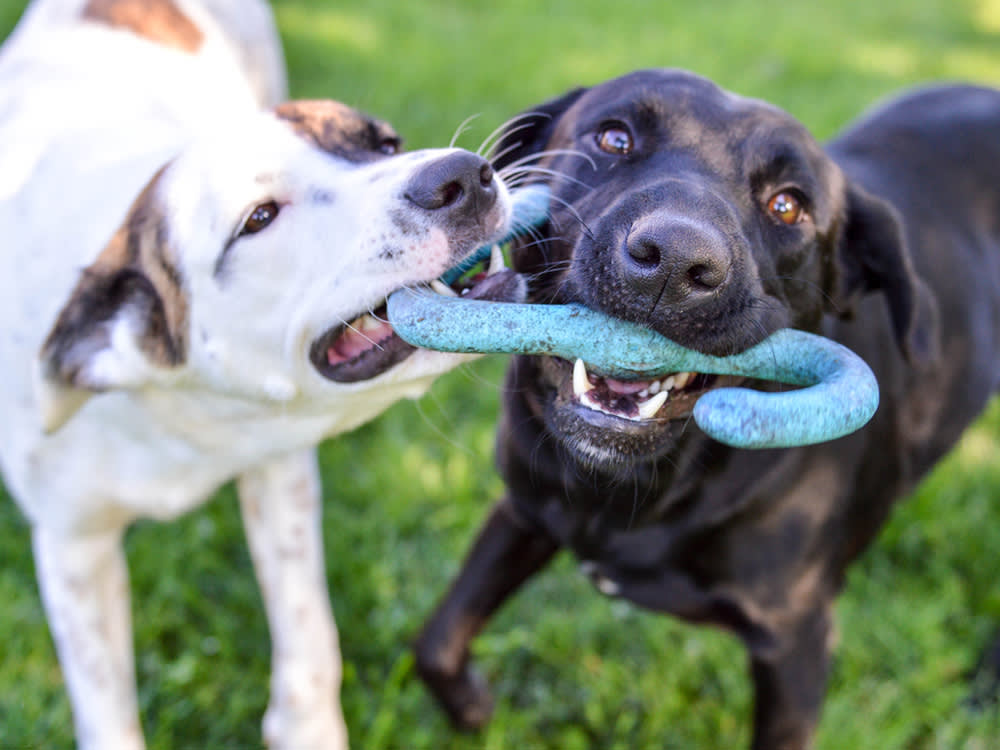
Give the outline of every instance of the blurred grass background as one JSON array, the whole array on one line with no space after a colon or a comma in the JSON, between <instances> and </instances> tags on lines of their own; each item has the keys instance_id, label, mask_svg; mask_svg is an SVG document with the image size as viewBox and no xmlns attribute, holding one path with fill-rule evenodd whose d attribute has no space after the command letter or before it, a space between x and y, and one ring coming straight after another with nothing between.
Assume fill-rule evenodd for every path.
<instances>
[{"instance_id":1,"label":"blurred grass background","mask_svg":"<svg viewBox=\"0 0 1000 750\"><path fill-rule=\"evenodd\" d=\"M750 693L741 647L726 634L682 625L597 596L565 557L512 601L476 643L476 655L499 697L495 721L478 736L453 733L414 677L408 643L450 579L500 483L492 470L492 431L503 361L495 357L451 374L419 403L400 404L376 422L322 447L328 575L345 661L343 701L355 749L550 748L557 750L744 747L748 740ZM953 78L1000 84L1000 0L913 0L907 3L835 0L823 4L803 3L560 0L503 2L275 0L294 96L338 98L394 122L412 147L445 145L466 116L479 115L459 144L474 148L500 121L574 85L591 83L643 66L691 68L740 93L765 98L792 112L823 138L882 96L920 82ZM855 568L838 609L841 639L818 741L820 750L982 750L1000 747L1000 714L995 706L970 710L968 676L1000 622L1000 405L995 405L913 499L900 506L878 543ZM128 534L142 719L151 749L259 748L259 723L268 696L268 634L230 487L211 503L174 524L139 524ZM27 528L12 502L1 499L0 515L0 748L66 748L72 745L69 708L36 590ZM10 31L25 2L2 0L0 37Z\"/></svg>"}]
</instances>

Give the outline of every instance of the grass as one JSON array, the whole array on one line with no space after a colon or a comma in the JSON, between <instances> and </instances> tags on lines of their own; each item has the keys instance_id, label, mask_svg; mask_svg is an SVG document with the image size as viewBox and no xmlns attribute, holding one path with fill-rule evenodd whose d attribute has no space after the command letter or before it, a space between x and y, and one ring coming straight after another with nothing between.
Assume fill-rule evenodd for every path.
<instances>
[{"instance_id":1,"label":"grass","mask_svg":"<svg viewBox=\"0 0 1000 750\"><path fill-rule=\"evenodd\" d=\"M374 423L322 447L328 574L346 662L343 700L355 749L556 748L560 750L742 747L747 741L750 700L741 647L724 634L645 614L597 596L565 557L512 601L476 643L476 654L500 698L494 722L480 735L455 734L415 679L407 644L447 583L500 484L492 469L492 428L503 361L491 358L446 377L421 402L400 404ZM475 148L497 123L573 85L594 82L638 67L668 65L694 69L741 93L766 98L794 113L820 136L827 136L880 96L920 82L950 78L1000 83L1000 0L915 0L905 3L835 0L824 4L602 0L424 2L277 0L274 5L285 42L294 96L338 98L391 120L415 147L444 144L467 115L480 114L460 144ZM966 708L967 676L1000 620L1000 463L1000 405L995 405L914 497L899 507L879 541L854 569L838 609L841 642L818 740L819 750L976 750L1000 746L1000 712ZM258 748L259 721L267 700L269 640L230 487L211 503L174 524L138 524L128 535L142 717L150 748ZM66 748L72 744L69 708L34 583L27 528L12 502L1 500L0 510L0 748ZM0 8L0 35L11 29L24 0L8 0Z\"/></svg>"}]
</instances>

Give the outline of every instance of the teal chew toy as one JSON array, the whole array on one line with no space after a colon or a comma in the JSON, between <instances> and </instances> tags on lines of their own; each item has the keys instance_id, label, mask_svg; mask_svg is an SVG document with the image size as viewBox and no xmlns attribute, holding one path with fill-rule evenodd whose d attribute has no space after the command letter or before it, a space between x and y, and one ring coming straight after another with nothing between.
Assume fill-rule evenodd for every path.
<instances>
[{"instance_id":1,"label":"teal chew toy","mask_svg":"<svg viewBox=\"0 0 1000 750\"><path fill-rule=\"evenodd\" d=\"M540 185L530 185L511 193L512 205L511 232L498 243L502 244L524 233L527 229L544 223L547 217L549 197L548 189ZM451 285L469 270L481 262L490 259L492 244L480 248L455 266L445 272L440 278L444 284Z\"/></svg>"},{"instance_id":2,"label":"teal chew toy","mask_svg":"<svg viewBox=\"0 0 1000 750\"><path fill-rule=\"evenodd\" d=\"M441 351L473 353L505 353L558 356L569 360L582 359L591 371L621 379L654 379L673 372L695 372L746 377L804 387L777 393L734 387L720 388L707 392L696 402L693 417L702 430L716 440L738 448L777 448L825 442L858 430L871 419L878 405L878 386L872 371L857 355L833 340L798 330L781 329L754 347L732 356L718 357L687 349L653 331L579 305L519 304L447 297L428 290L404 289L391 294L388 301L388 317L398 335L411 344ZM517 211L526 204L515 200L515 223L524 226L537 222L538 201L545 199L543 191L533 191L527 210Z\"/></svg>"}]
</instances>

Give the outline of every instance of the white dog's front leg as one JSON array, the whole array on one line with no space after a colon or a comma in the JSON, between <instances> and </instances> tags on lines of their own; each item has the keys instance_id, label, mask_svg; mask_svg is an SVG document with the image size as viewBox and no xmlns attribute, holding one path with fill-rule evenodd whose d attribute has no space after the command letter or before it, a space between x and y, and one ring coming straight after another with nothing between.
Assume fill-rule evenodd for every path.
<instances>
[{"instance_id":1,"label":"white dog's front leg","mask_svg":"<svg viewBox=\"0 0 1000 750\"><path fill-rule=\"evenodd\" d=\"M269 622L272 642L271 697L264 721L264 738L271 748L285 750L341 750L347 747L347 734L339 700L341 665L338 639L327 592L321 529L321 492L315 455L312 450L269 462L238 477L238 487L244 523Z\"/></svg>"},{"instance_id":2,"label":"white dog's front leg","mask_svg":"<svg viewBox=\"0 0 1000 750\"><path fill-rule=\"evenodd\" d=\"M36 526L32 536L37 575L45 608L72 704L78 747L82 750L142 750L144 743L138 717L134 677L134 665L127 569L119 530L85 537L61 536Z\"/></svg>"}]
</instances>

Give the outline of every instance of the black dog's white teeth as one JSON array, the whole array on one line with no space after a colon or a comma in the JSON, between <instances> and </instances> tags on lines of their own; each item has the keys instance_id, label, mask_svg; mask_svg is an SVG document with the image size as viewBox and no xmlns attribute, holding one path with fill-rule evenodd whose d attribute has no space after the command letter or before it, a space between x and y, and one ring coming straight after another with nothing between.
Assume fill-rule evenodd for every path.
<instances>
[{"instance_id":1,"label":"black dog's white teeth","mask_svg":"<svg viewBox=\"0 0 1000 750\"><path fill-rule=\"evenodd\" d=\"M669 399L672 391L679 391L690 385L697 376L695 372L685 372L670 374L660 379L642 383L643 387L633 390L629 388L619 391L610 384L615 383L620 386L625 384L598 378L587 373L585 362L578 358L574 364L572 381L574 395L581 404L587 408L621 418L637 421L653 420ZM612 406L597 398L598 385L603 382L606 389L621 396Z\"/></svg>"}]
</instances>

